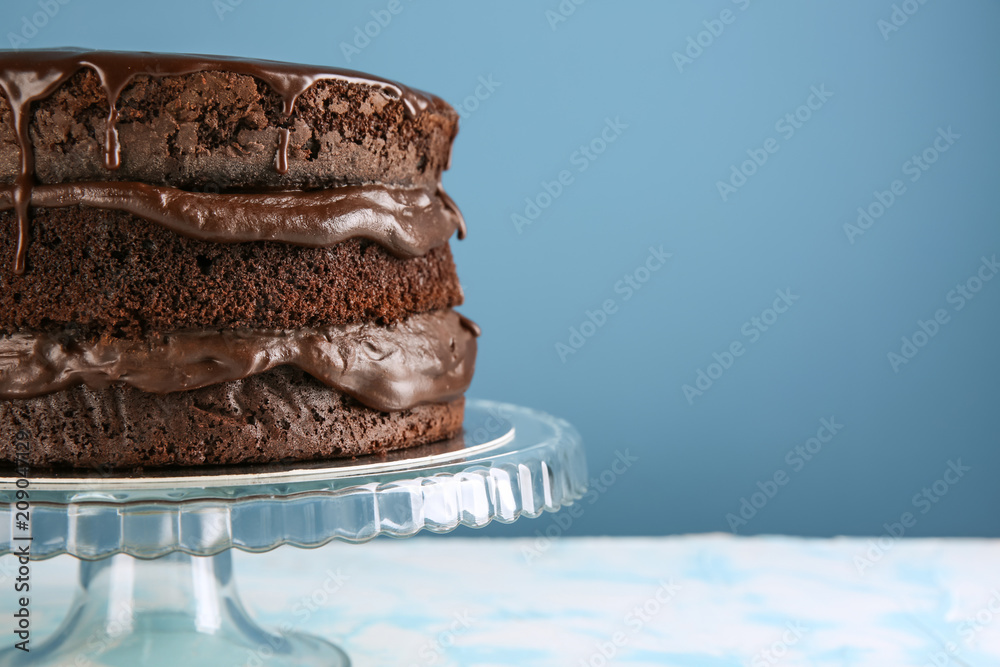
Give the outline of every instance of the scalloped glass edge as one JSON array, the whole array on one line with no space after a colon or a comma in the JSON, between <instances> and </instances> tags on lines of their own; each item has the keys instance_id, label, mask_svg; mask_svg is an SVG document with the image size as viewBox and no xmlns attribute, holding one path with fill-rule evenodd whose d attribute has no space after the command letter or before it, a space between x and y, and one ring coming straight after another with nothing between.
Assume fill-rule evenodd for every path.
<instances>
[{"instance_id":1,"label":"scalloped glass edge","mask_svg":"<svg viewBox=\"0 0 1000 667\"><path fill-rule=\"evenodd\" d=\"M32 559L40 560L66 554L85 560L95 560L121 553L148 560L178 551L195 556L212 556L231 548L259 554L284 545L315 549L336 540L360 544L379 536L403 538L422 532L447 533L462 525L479 529L495 521L510 523L522 517L536 518L546 511L554 512L582 497L587 483L586 462L580 436L567 422L536 411L506 404L478 401L470 415L501 414L513 425L516 436L502 447L461 462L450 461L434 467L417 463L413 470L399 469L390 476L375 474L353 478L347 488L303 488L283 483L269 489L271 495L242 498L195 498L179 501L164 498L121 502L88 499L84 490L81 502L39 503L32 507ZM9 502L0 512L0 554L12 553L14 516ZM467 420L466 429L478 427Z\"/></svg>"}]
</instances>

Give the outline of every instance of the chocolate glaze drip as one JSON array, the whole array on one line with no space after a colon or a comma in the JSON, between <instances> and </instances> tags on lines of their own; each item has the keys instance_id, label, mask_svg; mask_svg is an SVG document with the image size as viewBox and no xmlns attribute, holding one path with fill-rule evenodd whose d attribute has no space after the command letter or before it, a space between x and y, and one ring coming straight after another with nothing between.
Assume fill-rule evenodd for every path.
<instances>
[{"instance_id":1,"label":"chocolate glaze drip","mask_svg":"<svg viewBox=\"0 0 1000 667\"><path fill-rule=\"evenodd\" d=\"M481 329L478 324L462 315L459 315L461 325L469 331L474 337L479 338L481 335Z\"/></svg>"},{"instance_id":2,"label":"chocolate glaze drip","mask_svg":"<svg viewBox=\"0 0 1000 667\"><path fill-rule=\"evenodd\" d=\"M238 380L284 365L294 366L378 411L406 410L421 404L450 401L465 392L473 376L477 340L461 315L449 310L415 315L396 325L355 324L331 328L284 331L252 330L182 332L152 336L144 340L101 339L94 341L73 341L55 334L18 334L0 338L0 400L36 397L80 384L99 390L120 382L150 393L164 394Z\"/></svg>"},{"instance_id":3,"label":"chocolate glaze drip","mask_svg":"<svg viewBox=\"0 0 1000 667\"><path fill-rule=\"evenodd\" d=\"M278 173L282 174L286 174L288 170L288 149L290 137L290 131L286 128L279 129L279 141L278 148L275 160L275 168Z\"/></svg>"},{"instance_id":4,"label":"chocolate glaze drip","mask_svg":"<svg viewBox=\"0 0 1000 667\"><path fill-rule=\"evenodd\" d=\"M121 166L120 146L117 128L117 120L118 116L117 103L110 103L110 110L108 115L105 140L104 163L105 168L109 170L116 170Z\"/></svg>"},{"instance_id":5,"label":"chocolate glaze drip","mask_svg":"<svg viewBox=\"0 0 1000 667\"><path fill-rule=\"evenodd\" d=\"M46 207L83 206L124 211L161 225L177 233L205 241L228 243L268 240L310 247L327 247L354 237L368 238L378 243L398 257L405 258L420 256L446 242L456 230L464 236L464 221L452 202L441 190L407 189L376 184L311 191L288 191L248 194L197 193L136 182L81 183L35 185L30 192L30 205ZM0 186L0 211L16 207L19 189Z\"/></svg>"},{"instance_id":6,"label":"chocolate glaze drip","mask_svg":"<svg viewBox=\"0 0 1000 667\"><path fill-rule=\"evenodd\" d=\"M457 217L458 231L458 237L461 241L467 237L467 229L465 220L454 201L444 190L442 185L439 180L436 194L441 198L447 208Z\"/></svg>"},{"instance_id":7,"label":"chocolate glaze drip","mask_svg":"<svg viewBox=\"0 0 1000 667\"><path fill-rule=\"evenodd\" d=\"M9 99L20 152L20 165L13 192L13 204L19 225L14 270L18 275L24 272L29 230L28 208L34 183L34 157L29 135L31 103L48 96L81 68L91 68L97 73L109 104L106 132L104 164L109 169L117 169L121 162L116 122L118 117L117 102L124 88L137 76L177 76L203 71L220 70L250 75L263 81L282 97L284 115L290 116L300 95L318 81L330 79L378 87L388 98L401 101L411 118L438 101L435 97L390 81L353 71L257 60L195 55L159 54L144 52L107 52L66 49L48 51L0 52L0 84ZM280 159L275 167L281 171Z\"/></svg>"}]
</instances>

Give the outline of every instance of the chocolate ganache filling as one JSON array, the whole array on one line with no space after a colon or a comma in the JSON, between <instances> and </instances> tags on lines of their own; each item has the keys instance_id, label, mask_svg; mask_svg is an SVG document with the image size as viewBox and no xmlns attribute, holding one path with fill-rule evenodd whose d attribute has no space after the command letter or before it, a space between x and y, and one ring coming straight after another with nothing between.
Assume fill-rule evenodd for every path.
<instances>
[{"instance_id":1,"label":"chocolate ganache filling","mask_svg":"<svg viewBox=\"0 0 1000 667\"><path fill-rule=\"evenodd\" d=\"M78 205L127 212L165 227L177 233L204 241L227 243L259 241L276 241L309 247L329 247L350 238L365 238L377 242L399 258L420 256L446 242L457 229L462 234L464 229L461 216L442 192L388 187L382 185L350 186L311 191L288 191L252 194L193 193L171 188L132 182L102 182L98 183L71 183L33 186L30 205L54 208ZM17 193L13 187L0 188L0 211L14 209Z\"/></svg>"},{"instance_id":2,"label":"chocolate ganache filling","mask_svg":"<svg viewBox=\"0 0 1000 667\"><path fill-rule=\"evenodd\" d=\"M154 335L142 340L101 339L94 341L73 341L57 334L20 333L0 338L0 399L21 399L43 395L81 384L99 390L121 382L151 393L163 394L243 379L282 365L294 366L372 408L384 411L405 410L422 404L449 401L463 394L473 376L478 327L451 310L414 315L397 325L355 324L322 329L195 331Z\"/></svg>"}]
</instances>

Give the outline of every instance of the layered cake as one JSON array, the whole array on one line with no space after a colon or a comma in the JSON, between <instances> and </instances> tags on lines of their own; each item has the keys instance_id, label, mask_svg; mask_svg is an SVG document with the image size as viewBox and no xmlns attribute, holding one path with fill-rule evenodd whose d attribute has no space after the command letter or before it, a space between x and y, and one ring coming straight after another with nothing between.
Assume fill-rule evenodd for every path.
<instances>
[{"instance_id":1,"label":"layered cake","mask_svg":"<svg viewBox=\"0 0 1000 667\"><path fill-rule=\"evenodd\" d=\"M378 453L450 438L462 429L464 398L474 367L478 328L453 310L463 299L449 246L451 235L465 236L463 218L440 184L457 130L458 114L438 97L353 71L216 57L63 50L0 52L0 346L0 459L15 460L14 441L29 436L32 467L121 468L295 461Z\"/></svg>"}]
</instances>

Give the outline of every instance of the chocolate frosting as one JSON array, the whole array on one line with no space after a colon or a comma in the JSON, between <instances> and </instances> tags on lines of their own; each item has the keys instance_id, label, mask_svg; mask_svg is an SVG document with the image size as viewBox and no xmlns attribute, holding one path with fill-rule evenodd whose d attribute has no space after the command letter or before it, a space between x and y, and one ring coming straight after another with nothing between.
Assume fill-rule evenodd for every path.
<instances>
[{"instance_id":1,"label":"chocolate frosting","mask_svg":"<svg viewBox=\"0 0 1000 667\"><path fill-rule=\"evenodd\" d=\"M470 385L475 364L477 327L453 310L417 314L396 325L355 324L324 329L201 331L168 333L139 340L104 339L88 341L69 340L56 334L21 333L0 338L0 399L8 400L35 397L80 384L99 390L121 382L151 393L164 394L242 379L282 365L294 366L372 408L384 411L404 410L426 403L444 402L459 397Z\"/></svg>"},{"instance_id":2,"label":"chocolate frosting","mask_svg":"<svg viewBox=\"0 0 1000 667\"><path fill-rule=\"evenodd\" d=\"M268 240L312 247L330 246L356 236L377 242L398 257L405 258L420 256L446 242L455 231L464 237L464 221L444 192L392 187L376 184L311 191L289 191L243 194L195 193L172 188L133 182L104 182L100 183L70 183L34 186L30 194L30 206L63 207L78 205L129 212L184 235L205 241L229 243ZM0 187L0 211L15 207L18 195L17 188Z\"/></svg>"},{"instance_id":3,"label":"chocolate frosting","mask_svg":"<svg viewBox=\"0 0 1000 667\"><path fill-rule=\"evenodd\" d=\"M220 70L250 75L263 81L282 97L284 115L290 116L300 95L318 81L331 79L377 87L389 98L401 101L410 117L432 105L443 104L438 98L391 81L348 70L214 56L119 52L106 52L67 49L47 51L0 51L0 84L10 103L20 154L19 172L10 196L10 206L16 211L18 230L14 272L24 273L26 251L30 232L28 210L33 203L34 157L29 135L31 103L48 96L81 68L90 68L98 75L108 101L104 164L110 170L118 169L121 162L117 129L118 99L125 87L137 76L175 76L204 71ZM282 173L287 169L287 139L282 135L275 161L275 169ZM444 204L454 207L449 198L442 194Z\"/></svg>"}]
</instances>

